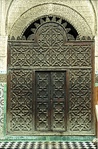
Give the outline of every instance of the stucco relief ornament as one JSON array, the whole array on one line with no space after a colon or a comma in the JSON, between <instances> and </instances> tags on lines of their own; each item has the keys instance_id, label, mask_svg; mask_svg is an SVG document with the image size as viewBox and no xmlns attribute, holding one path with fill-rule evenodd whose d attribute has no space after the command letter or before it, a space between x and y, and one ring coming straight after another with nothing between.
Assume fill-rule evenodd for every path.
<instances>
[{"instance_id":1,"label":"stucco relief ornament","mask_svg":"<svg viewBox=\"0 0 98 149\"><path fill-rule=\"evenodd\" d=\"M58 16L53 15L47 16L48 15L44 16L43 16L35 20L27 26L25 30L23 32L21 36L19 36L16 38L13 36L10 37L10 34L8 38L10 40L34 40L32 41L36 42L41 45L41 44L44 45L45 43L50 44L51 42L53 43L55 41L60 41L58 42L62 44L62 42L64 43L68 41L79 40L89 40L87 41L92 40L94 40L94 37L91 38L90 36L80 36L77 30L68 22L63 18ZM63 31L62 32L62 33L59 32ZM51 31L51 35L50 33ZM62 40L63 38L63 42ZM43 43L44 41L44 44Z\"/></svg>"}]
</instances>

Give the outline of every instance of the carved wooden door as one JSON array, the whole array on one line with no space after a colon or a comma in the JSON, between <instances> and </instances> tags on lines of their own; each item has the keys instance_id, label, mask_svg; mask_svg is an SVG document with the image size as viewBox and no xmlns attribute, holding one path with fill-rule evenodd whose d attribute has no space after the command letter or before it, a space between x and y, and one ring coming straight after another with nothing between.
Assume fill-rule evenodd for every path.
<instances>
[{"instance_id":1,"label":"carved wooden door","mask_svg":"<svg viewBox=\"0 0 98 149\"><path fill-rule=\"evenodd\" d=\"M8 85L7 92L8 90L7 109L7 133L17 135L15 134L26 135L52 135L56 134L61 135L61 130L63 135L77 135L94 134L95 127L94 115L93 117L94 110L93 101L94 67L93 69L94 63L94 41L86 37L80 37L75 29L67 22L62 18L55 16L44 16L37 20L30 25L24 33L22 39L16 38L19 40L12 40L15 38L10 39L8 45L9 45L8 54Z\"/></svg>"},{"instance_id":2,"label":"carved wooden door","mask_svg":"<svg viewBox=\"0 0 98 149\"><path fill-rule=\"evenodd\" d=\"M47 131L51 130L54 131L65 131L66 127L66 117L65 119L66 111L66 104L65 95L66 97L65 88L65 76L66 78L65 72L61 71L39 71L35 73L36 75L36 96L35 94L36 100L36 120L36 130Z\"/></svg>"}]
</instances>

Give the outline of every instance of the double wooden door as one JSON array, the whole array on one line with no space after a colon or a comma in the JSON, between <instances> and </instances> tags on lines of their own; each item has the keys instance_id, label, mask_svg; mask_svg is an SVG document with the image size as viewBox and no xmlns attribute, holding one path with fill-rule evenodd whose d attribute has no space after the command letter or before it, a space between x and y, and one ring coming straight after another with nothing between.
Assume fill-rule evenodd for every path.
<instances>
[{"instance_id":1,"label":"double wooden door","mask_svg":"<svg viewBox=\"0 0 98 149\"><path fill-rule=\"evenodd\" d=\"M41 131L65 131L66 129L66 94L65 90L66 82L66 75L65 71L38 71L36 72L35 73L35 109L35 124L36 130Z\"/></svg>"}]
</instances>

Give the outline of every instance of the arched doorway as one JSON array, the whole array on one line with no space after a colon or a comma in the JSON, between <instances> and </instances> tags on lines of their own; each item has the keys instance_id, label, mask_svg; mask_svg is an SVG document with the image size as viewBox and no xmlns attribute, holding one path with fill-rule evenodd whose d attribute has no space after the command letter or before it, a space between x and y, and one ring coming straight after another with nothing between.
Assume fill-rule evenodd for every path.
<instances>
[{"instance_id":1,"label":"arched doorway","mask_svg":"<svg viewBox=\"0 0 98 149\"><path fill-rule=\"evenodd\" d=\"M56 134L69 135L78 135L79 132L80 135L87 134L94 134L94 120L92 119L93 115L93 76L93 41L90 40L90 38L84 37L80 41L78 33L74 27L69 23L62 18L54 15L44 16L40 18L35 21L24 31L22 39L18 38L17 40L9 40L9 54L8 69L9 73L8 78L8 117L7 121L8 127L8 133L13 134L20 134L22 135L25 131L25 135L44 135L52 135Z\"/></svg>"}]
</instances>

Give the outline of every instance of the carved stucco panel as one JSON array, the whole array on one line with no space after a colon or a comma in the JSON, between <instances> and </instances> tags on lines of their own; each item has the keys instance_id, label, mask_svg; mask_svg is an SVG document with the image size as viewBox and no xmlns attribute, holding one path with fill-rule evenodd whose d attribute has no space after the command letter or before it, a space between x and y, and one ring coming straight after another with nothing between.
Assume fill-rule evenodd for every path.
<instances>
[{"instance_id":1,"label":"carved stucco panel","mask_svg":"<svg viewBox=\"0 0 98 149\"><path fill-rule=\"evenodd\" d=\"M0 135L4 134L3 133L3 129L4 121L4 83L0 83Z\"/></svg>"},{"instance_id":2,"label":"carved stucco panel","mask_svg":"<svg viewBox=\"0 0 98 149\"><path fill-rule=\"evenodd\" d=\"M85 0L82 1L78 0L75 1L71 0L43 0L39 1L41 0L32 0L34 1L30 0L27 1L21 0L22 1L18 0L13 0L13 1L10 6L9 8L9 12L7 14L7 19L8 27L6 28L12 28L13 24L18 20L19 16L20 16L29 10L35 7L42 5L48 4L50 5L49 8L50 10L53 6L53 4L58 5L62 5L70 7L72 9L73 9L79 13L87 22L91 28L93 33L95 33L95 23L96 17L92 2Z\"/></svg>"},{"instance_id":3,"label":"carved stucco panel","mask_svg":"<svg viewBox=\"0 0 98 149\"><path fill-rule=\"evenodd\" d=\"M7 67L6 69L7 65L7 56L0 56L0 73L6 73Z\"/></svg>"},{"instance_id":4,"label":"carved stucco panel","mask_svg":"<svg viewBox=\"0 0 98 149\"><path fill-rule=\"evenodd\" d=\"M61 16L63 16L69 23L73 25L81 37L82 36L88 36L88 34L91 38L93 36L92 33L92 32L89 26L85 20L82 16L72 9L63 5L55 4L43 4L45 5L40 5L31 9L27 11L17 19L17 20L14 24L12 28L11 27L9 31L8 31L10 35L10 36L14 36L16 37L22 35L22 33L31 23L33 21L37 18L47 14L47 15L51 14L55 14Z\"/></svg>"}]
</instances>

